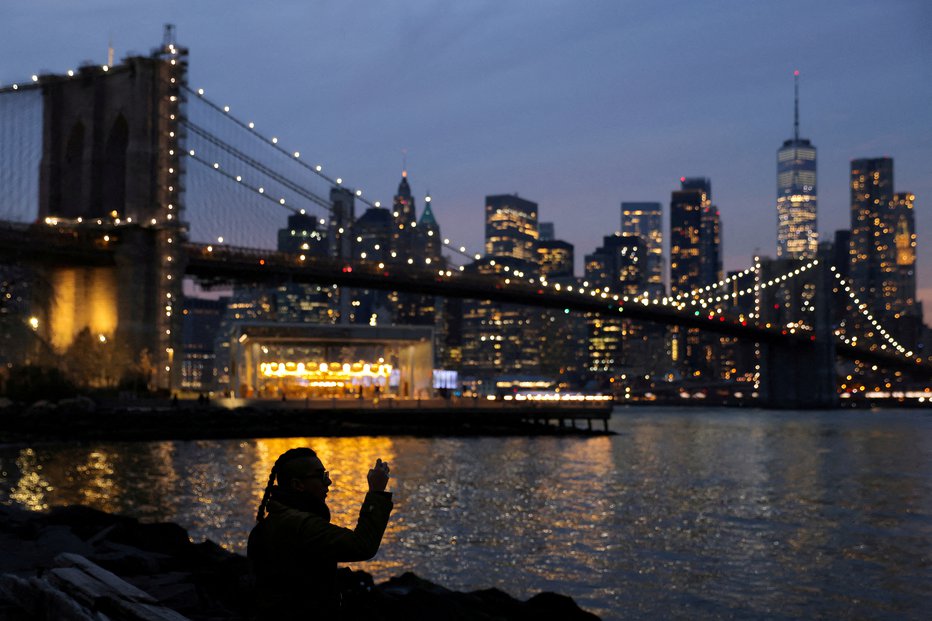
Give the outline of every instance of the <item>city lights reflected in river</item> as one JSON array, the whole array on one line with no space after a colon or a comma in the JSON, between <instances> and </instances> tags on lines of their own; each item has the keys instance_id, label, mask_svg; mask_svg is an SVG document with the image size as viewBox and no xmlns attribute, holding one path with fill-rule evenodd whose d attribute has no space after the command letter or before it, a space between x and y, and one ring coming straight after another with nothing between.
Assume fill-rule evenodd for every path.
<instances>
[{"instance_id":1,"label":"city lights reflected in river","mask_svg":"<svg viewBox=\"0 0 932 621\"><path fill-rule=\"evenodd\" d=\"M692 408L685 411L656 409L625 410L612 419L619 436L590 438L320 438L67 445L0 446L1 500L36 510L59 504L80 503L145 519L175 521L187 528L194 540L208 538L241 553L273 463L288 447L309 446L318 453L334 481L328 500L336 524L353 525L366 487L366 473L378 457L391 462L396 507L377 559L356 565L381 580L410 570L448 587L465 590L497 587L522 598L547 589L574 596L581 605L607 618L813 616L846 617L854 611L872 618L916 617L932 587L932 451L932 417L917 412L773 413Z\"/></svg>"}]
</instances>

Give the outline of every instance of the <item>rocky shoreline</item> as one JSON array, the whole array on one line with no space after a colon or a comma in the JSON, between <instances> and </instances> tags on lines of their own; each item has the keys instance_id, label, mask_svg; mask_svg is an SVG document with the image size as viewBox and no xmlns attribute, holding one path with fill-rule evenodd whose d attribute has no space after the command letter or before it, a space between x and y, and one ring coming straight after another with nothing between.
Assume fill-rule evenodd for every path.
<instances>
[{"instance_id":1,"label":"rocky shoreline","mask_svg":"<svg viewBox=\"0 0 932 621\"><path fill-rule=\"evenodd\" d=\"M81 506L56 507L45 513L30 512L13 506L0 507L0 619L63 619L63 592L56 589L63 576L78 576L71 581L86 581L88 574L115 575L112 582L129 584L122 588L136 604L118 606L110 596L79 597L67 603L68 619L135 619L250 620L253 588L247 560L209 541L194 544L181 526L170 523L147 523ZM377 585L368 573L343 568L339 575L347 619L374 621L435 619L523 621L540 620L592 621L599 618L579 608L571 598L546 591L522 602L495 588L465 593L452 591L408 572Z\"/></svg>"}]
</instances>

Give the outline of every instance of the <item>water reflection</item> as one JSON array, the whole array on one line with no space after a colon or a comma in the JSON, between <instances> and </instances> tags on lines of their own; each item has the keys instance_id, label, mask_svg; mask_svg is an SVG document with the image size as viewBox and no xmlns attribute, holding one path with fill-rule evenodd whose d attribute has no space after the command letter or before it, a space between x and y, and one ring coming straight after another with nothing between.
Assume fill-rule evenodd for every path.
<instances>
[{"instance_id":1,"label":"water reflection","mask_svg":"<svg viewBox=\"0 0 932 621\"><path fill-rule=\"evenodd\" d=\"M82 503L143 518L177 521L197 540L206 537L241 552L275 459L288 448L307 445L317 452L335 481L328 499L336 523L353 525L366 487L366 472L378 457L392 463L396 508L377 560L358 565L382 579L409 569L458 590L497 587L522 597L547 588L568 594L606 618L709 617L848 617L854 613L879 619L917 616L932 586L932 418L914 413L856 414L680 411L627 410L612 420L621 435L611 438L321 438L0 447L0 499L38 510L54 504Z\"/></svg>"}]
</instances>

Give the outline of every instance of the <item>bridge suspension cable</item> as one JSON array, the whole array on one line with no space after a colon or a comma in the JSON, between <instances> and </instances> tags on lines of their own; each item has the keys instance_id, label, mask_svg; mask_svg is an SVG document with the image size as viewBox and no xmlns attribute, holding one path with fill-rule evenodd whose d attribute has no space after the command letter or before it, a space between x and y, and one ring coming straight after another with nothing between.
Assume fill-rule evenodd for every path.
<instances>
[{"instance_id":1,"label":"bridge suspension cable","mask_svg":"<svg viewBox=\"0 0 932 621\"><path fill-rule=\"evenodd\" d=\"M300 159L300 151L290 152L278 144L278 138L265 136L256 129L253 122L244 122L230 112L229 106L220 106L205 96L204 89L193 90L189 85L183 85L182 88L202 101L211 108L222 114L244 130L268 144L271 148L292 159L301 167L324 180L332 186L344 186L343 178L332 178L324 173L322 165L318 164L313 166ZM380 203L371 201L364 197L361 189L348 188L359 201L371 207L381 207Z\"/></svg>"},{"instance_id":2,"label":"bridge suspension cable","mask_svg":"<svg viewBox=\"0 0 932 621\"><path fill-rule=\"evenodd\" d=\"M333 207L331 202L282 175L236 148L199 125L186 120L183 124L194 133L223 151L231 155L251 168L271 178L306 199L332 212ZM184 153L194 160L196 153L194 149L190 149ZM242 175L230 176L236 181L242 183ZM215 163L214 168L219 170L219 164ZM298 210L292 208L293 212Z\"/></svg>"},{"instance_id":3,"label":"bridge suspension cable","mask_svg":"<svg viewBox=\"0 0 932 621\"><path fill-rule=\"evenodd\" d=\"M364 197L361 189L353 189L344 185L344 180L339 177L334 178L324 173L322 165L311 165L302 159L299 151L290 152L281 146L277 137L269 137L256 130L254 122L245 122L229 112L229 106L222 106L206 97L202 88L196 90L184 84L183 89L216 113L250 135L258 139L265 145L306 171L325 181L331 187L346 187L359 202L370 207L381 208L381 203ZM302 184L279 173L198 123L192 121L188 118L181 121L192 133L276 182L317 205L332 211L332 205L330 201ZM481 258L480 254L471 252L464 246L456 243L448 238L441 238L442 245L449 251L471 260ZM242 184L242 175L228 175L227 178ZM265 187L257 186L251 189L260 194L265 194ZM221 168L218 162L214 162L214 171ZM191 148L183 152L190 157Z\"/></svg>"},{"instance_id":4,"label":"bridge suspension cable","mask_svg":"<svg viewBox=\"0 0 932 621\"><path fill-rule=\"evenodd\" d=\"M861 302L850 285L838 272L833 265L831 268L833 275L848 296L854 304L856 309L871 325L886 342L880 345L881 349L886 349L888 344L899 353L909 358L913 358L914 352L909 350L897 342L892 336L877 320L870 312L867 308L867 304ZM849 339L837 331L835 332L846 344L853 345L856 339Z\"/></svg>"}]
</instances>

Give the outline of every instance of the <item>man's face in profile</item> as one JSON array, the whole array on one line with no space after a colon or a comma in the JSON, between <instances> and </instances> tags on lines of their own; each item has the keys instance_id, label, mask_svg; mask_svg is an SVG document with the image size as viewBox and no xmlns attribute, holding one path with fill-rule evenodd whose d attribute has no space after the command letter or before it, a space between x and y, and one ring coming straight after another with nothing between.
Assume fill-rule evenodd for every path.
<instances>
[{"instance_id":1,"label":"man's face in profile","mask_svg":"<svg viewBox=\"0 0 932 621\"><path fill-rule=\"evenodd\" d=\"M303 460L297 465L296 471L301 473L291 476L291 483L294 489L299 492L308 494L322 501L325 501L331 481L327 472L319 458L314 457Z\"/></svg>"}]
</instances>

